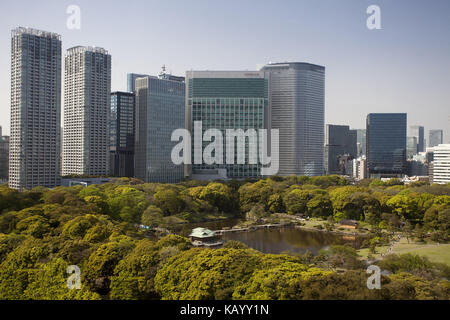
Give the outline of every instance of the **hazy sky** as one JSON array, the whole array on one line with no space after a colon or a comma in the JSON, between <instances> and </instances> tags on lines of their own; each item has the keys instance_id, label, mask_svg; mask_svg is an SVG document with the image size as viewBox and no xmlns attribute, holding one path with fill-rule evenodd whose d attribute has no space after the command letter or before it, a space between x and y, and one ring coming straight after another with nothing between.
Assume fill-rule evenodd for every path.
<instances>
[{"instance_id":1,"label":"hazy sky","mask_svg":"<svg viewBox=\"0 0 450 320\"><path fill-rule=\"evenodd\" d=\"M67 48L78 45L93 45L106 48L112 54L112 90L126 90L126 76L127 72L158 74L165 63L173 74L183 75L186 70L254 70L257 66L268 62L303 61L326 66L326 123L347 124L354 128L364 128L366 115L371 112L408 112L408 125L417 124L424 125L427 138L429 129L444 129L447 143L450 139L450 0L285 0L272 1L264 0L162 0L158 1L140 0L117 1L95 0L46 0L20 1L0 0L0 123L5 133L9 133L10 85L10 30L18 26L26 26L62 34L63 54ZM382 30L369 30L366 25L368 5L380 5ZM68 5L78 5L81 10L81 30L70 30L65 26L68 16L66 12Z\"/></svg>"}]
</instances>

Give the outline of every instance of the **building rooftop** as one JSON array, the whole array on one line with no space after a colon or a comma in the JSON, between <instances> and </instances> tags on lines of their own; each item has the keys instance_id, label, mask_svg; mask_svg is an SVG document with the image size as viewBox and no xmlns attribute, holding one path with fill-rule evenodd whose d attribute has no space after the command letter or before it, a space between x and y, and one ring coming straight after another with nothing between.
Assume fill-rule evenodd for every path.
<instances>
[{"instance_id":1,"label":"building rooftop","mask_svg":"<svg viewBox=\"0 0 450 320\"><path fill-rule=\"evenodd\" d=\"M315 70L319 69L321 70L325 70L325 67L320 65L308 63L306 62L281 62L275 63L269 62L269 63L262 67L261 70L264 70L274 68L290 68L302 70Z\"/></svg>"},{"instance_id":2,"label":"building rooftop","mask_svg":"<svg viewBox=\"0 0 450 320\"><path fill-rule=\"evenodd\" d=\"M105 49L100 47L90 46L77 46L67 49L67 55L70 55L82 52L90 52L99 53L107 55L108 53L109 52Z\"/></svg>"},{"instance_id":3,"label":"building rooftop","mask_svg":"<svg viewBox=\"0 0 450 320\"><path fill-rule=\"evenodd\" d=\"M31 28L27 27L18 27L12 30L12 36L15 36L21 34L26 34L33 35L41 37L45 37L53 39L61 40L61 36L59 34L45 31Z\"/></svg>"},{"instance_id":4,"label":"building rooftop","mask_svg":"<svg viewBox=\"0 0 450 320\"><path fill-rule=\"evenodd\" d=\"M202 238L210 238L215 236L215 232L205 228L195 228L194 230L193 228L191 235L190 233L189 237Z\"/></svg>"}]
</instances>

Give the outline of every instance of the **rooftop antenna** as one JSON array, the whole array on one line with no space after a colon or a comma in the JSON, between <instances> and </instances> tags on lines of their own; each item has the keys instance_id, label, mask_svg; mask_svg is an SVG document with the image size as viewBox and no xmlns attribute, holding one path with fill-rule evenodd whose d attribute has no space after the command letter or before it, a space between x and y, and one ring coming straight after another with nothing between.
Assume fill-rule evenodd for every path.
<instances>
[{"instance_id":1,"label":"rooftop antenna","mask_svg":"<svg viewBox=\"0 0 450 320\"><path fill-rule=\"evenodd\" d=\"M161 70L160 76L163 77L166 75L166 67L165 63L162 67L162 72Z\"/></svg>"}]
</instances>

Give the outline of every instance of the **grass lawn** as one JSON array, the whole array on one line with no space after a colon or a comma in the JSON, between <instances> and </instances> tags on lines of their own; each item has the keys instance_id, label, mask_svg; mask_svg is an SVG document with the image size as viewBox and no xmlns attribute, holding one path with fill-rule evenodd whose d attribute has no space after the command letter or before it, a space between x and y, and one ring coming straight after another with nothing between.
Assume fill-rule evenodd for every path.
<instances>
[{"instance_id":1,"label":"grass lawn","mask_svg":"<svg viewBox=\"0 0 450 320\"><path fill-rule=\"evenodd\" d=\"M442 244L438 245L434 243L428 244L416 243L411 240L409 244L406 239L402 238L400 242L393 246L393 253L398 254L410 253L419 255L427 257L430 261L435 262L440 262L445 264L450 265L450 244Z\"/></svg>"},{"instance_id":2,"label":"grass lawn","mask_svg":"<svg viewBox=\"0 0 450 320\"><path fill-rule=\"evenodd\" d=\"M372 256L376 259L380 257L382 255L380 254L386 253L386 252L389 247L390 246L377 246L376 249L376 254L372 254ZM370 252L369 248L365 248L357 250L358 254L360 255L362 259L368 259L368 256Z\"/></svg>"}]
</instances>

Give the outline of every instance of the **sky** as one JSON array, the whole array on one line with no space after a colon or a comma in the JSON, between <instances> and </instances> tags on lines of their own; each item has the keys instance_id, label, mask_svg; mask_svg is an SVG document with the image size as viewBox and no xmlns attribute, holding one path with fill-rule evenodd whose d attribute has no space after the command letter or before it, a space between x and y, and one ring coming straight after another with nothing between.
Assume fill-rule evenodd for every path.
<instances>
[{"instance_id":1,"label":"sky","mask_svg":"<svg viewBox=\"0 0 450 320\"><path fill-rule=\"evenodd\" d=\"M9 134L10 100L10 44L11 30L18 26L32 27L61 34L63 43L63 56L66 49L78 45L98 46L107 49L112 56L112 91L126 90L126 74L131 72L158 75L163 64L174 75L184 75L187 70L254 70L268 62L300 61L326 66L326 123L349 125L353 128L365 128L365 120L368 113L387 112L407 112L409 125L424 125L427 139L429 129L444 129L445 142L450 142L450 0L267 0L130 0L126 1L108 0L38 0L1 0L0 5L0 121L4 134ZM369 30L366 23L370 15L366 12L369 5L379 5L381 14L381 29ZM72 4L80 7L80 29L69 29L67 9Z\"/></svg>"}]
</instances>

